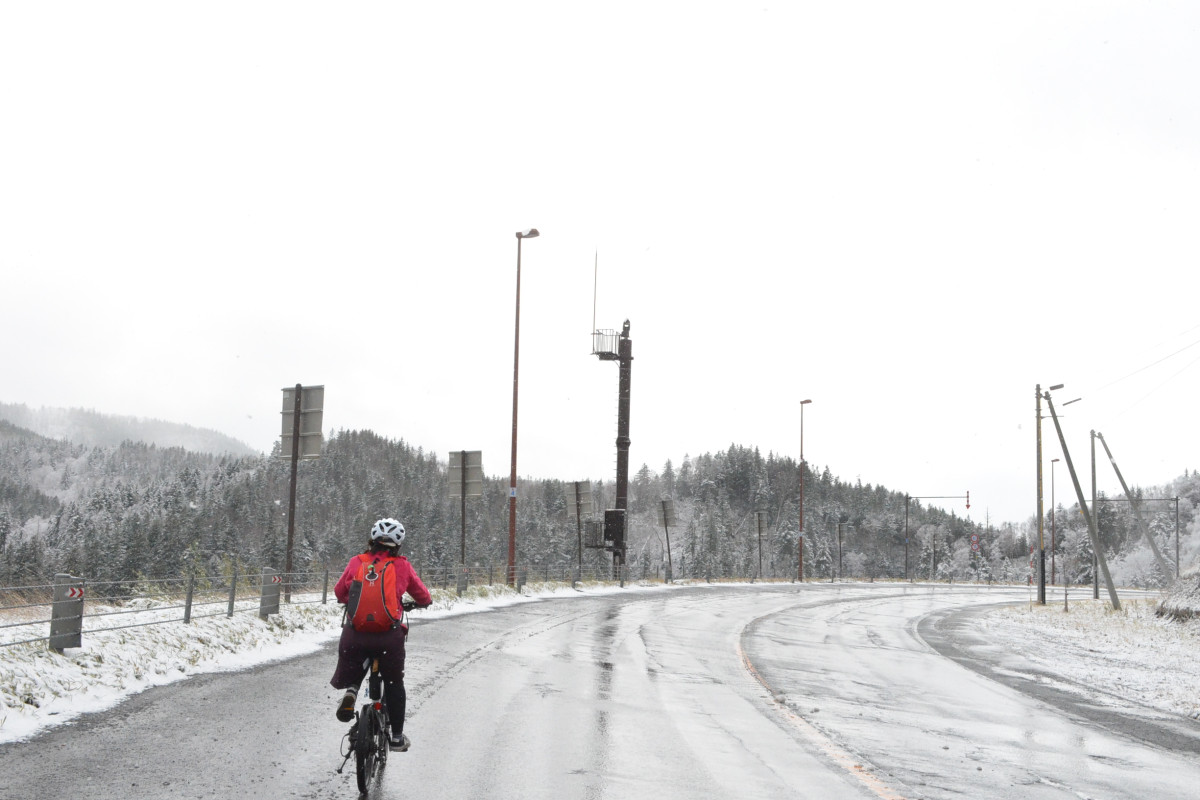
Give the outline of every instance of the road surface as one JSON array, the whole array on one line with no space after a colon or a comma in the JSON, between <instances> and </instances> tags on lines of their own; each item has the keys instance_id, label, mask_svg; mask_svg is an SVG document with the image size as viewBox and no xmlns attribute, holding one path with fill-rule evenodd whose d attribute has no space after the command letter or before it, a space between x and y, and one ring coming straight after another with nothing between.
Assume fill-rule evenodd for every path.
<instances>
[{"instance_id":1,"label":"road surface","mask_svg":"<svg viewBox=\"0 0 1200 800\"><path fill-rule=\"evenodd\" d=\"M973 633L971 614L996 603L1026 600L1025 591L922 585L809 583L640 590L531 602L480 613L416 621L408 641L409 753L393 754L374 798L655 798L868 798L1195 798L1200 779L1196 724L1128 707L1096 708L1013 671ZM237 673L209 674L144 692L110 711L88 715L30 741L0 746L0 798L356 798L352 760L343 775L335 773L344 726L332 716L339 694L327 685L335 659L333 645L313 655Z\"/></svg>"}]
</instances>

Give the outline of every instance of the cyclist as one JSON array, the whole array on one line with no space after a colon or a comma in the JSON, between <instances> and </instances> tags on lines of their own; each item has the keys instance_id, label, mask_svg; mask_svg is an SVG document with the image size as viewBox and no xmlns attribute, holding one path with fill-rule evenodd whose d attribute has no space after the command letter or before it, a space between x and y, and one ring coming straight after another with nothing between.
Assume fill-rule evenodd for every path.
<instances>
[{"instance_id":1,"label":"cyclist","mask_svg":"<svg viewBox=\"0 0 1200 800\"><path fill-rule=\"evenodd\" d=\"M371 659L379 658L379 671L386 685L385 694L391 730L389 745L391 750L406 751L411 743L403 732L406 698L403 680L407 628L403 621L403 595L407 592L419 608L431 605L432 597L408 560L397 553L405 537L404 525L394 519L384 517L372 526L366 552L352 557L334 589L338 602L344 604L351 600L351 590L356 581L361 582L361 596L354 598L358 609L368 609L370 603L383 603L385 607L375 616L383 619L384 625L356 622L365 612L349 614L340 639L337 667L330 683L336 689L346 690L337 707L337 718L344 723L354 719L357 693ZM387 576L389 570L394 581L394 592L382 591L393 587ZM369 588L379 586L373 594Z\"/></svg>"}]
</instances>

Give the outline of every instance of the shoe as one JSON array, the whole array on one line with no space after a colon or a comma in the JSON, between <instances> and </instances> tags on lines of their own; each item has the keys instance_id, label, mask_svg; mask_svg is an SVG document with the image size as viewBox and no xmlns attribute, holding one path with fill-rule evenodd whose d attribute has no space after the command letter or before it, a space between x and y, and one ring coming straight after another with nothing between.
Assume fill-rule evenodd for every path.
<instances>
[{"instance_id":1,"label":"shoe","mask_svg":"<svg viewBox=\"0 0 1200 800\"><path fill-rule=\"evenodd\" d=\"M389 749L393 751L404 752L408 750L410 746L410 740L406 735L400 734L398 738L390 738L389 743Z\"/></svg>"},{"instance_id":2,"label":"shoe","mask_svg":"<svg viewBox=\"0 0 1200 800\"><path fill-rule=\"evenodd\" d=\"M357 688L346 689L346 693L339 703L337 708L336 715L337 719L342 722L349 722L353 720L355 716L355 707L357 696Z\"/></svg>"}]
</instances>

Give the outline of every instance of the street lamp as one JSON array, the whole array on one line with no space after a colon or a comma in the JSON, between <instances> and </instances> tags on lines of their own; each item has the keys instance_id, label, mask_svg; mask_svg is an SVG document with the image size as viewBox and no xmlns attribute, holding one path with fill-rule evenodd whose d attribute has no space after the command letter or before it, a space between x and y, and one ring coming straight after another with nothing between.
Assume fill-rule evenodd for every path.
<instances>
[{"instance_id":1,"label":"street lamp","mask_svg":"<svg viewBox=\"0 0 1200 800\"><path fill-rule=\"evenodd\" d=\"M805 463L803 451L803 430L804 406L811 403L811 399L801 400L800 431L799 502L799 526L798 559L798 581L803 582L804 578L803 561L804 539L804 479Z\"/></svg>"},{"instance_id":2,"label":"street lamp","mask_svg":"<svg viewBox=\"0 0 1200 800\"><path fill-rule=\"evenodd\" d=\"M518 404L519 344L521 255L522 239L539 237L539 232L535 227L527 230L516 232L517 245L516 302L515 311L514 362L511 461L509 507L509 534L507 584L516 584L516 527Z\"/></svg>"},{"instance_id":3,"label":"street lamp","mask_svg":"<svg viewBox=\"0 0 1200 800\"><path fill-rule=\"evenodd\" d=\"M1044 396L1040 383L1035 387L1036 401L1036 455L1037 459L1036 472L1037 489L1038 581L1038 602L1041 606L1046 604L1045 585L1044 507L1043 498L1042 428L1041 423L1042 419L1041 404L1043 396L1049 398L1049 391L1053 391L1063 388L1063 383L1050 386Z\"/></svg>"},{"instance_id":4,"label":"street lamp","mask_svg":"<svg viewBox=\"0 0 1200 800\"><path fill-rule=\"evenodd\" d=\"M1051 520L1051 585L1056 584L1055 553L1056 512L1055 489L1055 479L1054 464L1060 461L1059 457L1051 460L1052 474L1052 497Z\"/></svg>"}]
</instances>

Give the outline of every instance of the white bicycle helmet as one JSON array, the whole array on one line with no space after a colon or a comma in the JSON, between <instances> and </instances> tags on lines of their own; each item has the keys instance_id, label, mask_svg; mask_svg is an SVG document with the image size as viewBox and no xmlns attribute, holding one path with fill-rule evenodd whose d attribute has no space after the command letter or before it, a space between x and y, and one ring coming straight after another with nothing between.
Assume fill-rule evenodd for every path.
<instances>
[{"instance_id":1,"label":"white bicycle helmet","mask_svg":"<svg viewBox=\"0 0 1200 800\"><path fill-rule=\"evenodd\" d=\"M405 537L405 529L402 523L392 518L385 518L377 521L372 528L370 536L372 542L389 547L400 547Z\"/></svg>"}]
</instances>

